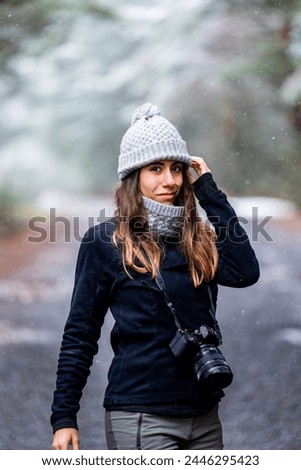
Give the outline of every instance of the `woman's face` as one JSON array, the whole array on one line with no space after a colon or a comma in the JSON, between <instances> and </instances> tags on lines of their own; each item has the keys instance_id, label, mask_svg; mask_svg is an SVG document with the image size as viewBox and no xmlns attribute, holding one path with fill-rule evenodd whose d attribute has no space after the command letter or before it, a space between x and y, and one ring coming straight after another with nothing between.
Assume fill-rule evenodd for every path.
<instances>
[{"instance_id":1,"label":"woman's face","mask_svg":"<svg viewBox=\"0 0 301 470\"><path fill-rule=\"evenodd\" d=\"M139 185L142 195L157 202L169 205L173 204L179 193L183 183L183 163L170 160L163 160L158 162L153 163L141 168L139 176Z\"/></svg>"}]
</instances>

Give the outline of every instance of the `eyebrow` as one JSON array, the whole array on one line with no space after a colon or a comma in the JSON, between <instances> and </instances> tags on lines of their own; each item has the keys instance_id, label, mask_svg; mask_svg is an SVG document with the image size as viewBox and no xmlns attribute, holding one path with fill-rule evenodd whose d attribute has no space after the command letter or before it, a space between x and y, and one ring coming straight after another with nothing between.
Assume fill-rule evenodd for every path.
<instances>
[{"instance_id":1,"label":"eyebrow","mask_svg":"<svg viewBox=\"0 0 301 470\"><path fill-rule=\"evenodd\" d=\"M157 161L159 162L153 162L148 165L148 166L155 165L159 165L163 166L165 164L161 161ZM183 164L183 162L175 160L176 161L172 160L170 160L174 163L172 164Z\"/></svg>"}]
</instances>

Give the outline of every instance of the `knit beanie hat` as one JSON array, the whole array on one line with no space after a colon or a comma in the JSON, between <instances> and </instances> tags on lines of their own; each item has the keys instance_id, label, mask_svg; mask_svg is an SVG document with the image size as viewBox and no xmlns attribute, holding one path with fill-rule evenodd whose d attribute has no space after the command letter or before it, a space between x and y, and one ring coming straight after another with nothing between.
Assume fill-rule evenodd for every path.
<instances>
[{"instance_id":1,"label":"knit beanie hat","mask_svg":"<svg viewBox=\"0 0 301 470\"><path fill-rule=\"evenodd\" d=\"M159 107L150 103L145 103L135 111L132 117L131 127L127 131L123 137L121 142L119 160L118 171L119 179L122 180L130 173L134 170L163 159L170 160L176 160L184 163L190 166L191 158L187 150L186 144L175 127L166 119L161 116Z\"/></svg>"}]
</instances>

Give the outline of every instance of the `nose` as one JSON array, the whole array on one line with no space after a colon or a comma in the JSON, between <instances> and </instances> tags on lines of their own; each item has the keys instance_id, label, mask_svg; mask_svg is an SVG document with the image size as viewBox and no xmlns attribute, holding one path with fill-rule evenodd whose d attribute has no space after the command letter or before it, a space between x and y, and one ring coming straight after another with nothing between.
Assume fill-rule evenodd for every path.
<instances>
[{"instance_id":1,"label":"nose","mask_svg":"<svg viewBox=\"0 0 301 470\"><path fill-rule=\"evenodd\" d=\"M174 186L175 182L175 180L174 176L170 170L171 169L167 169L163 172L162 185L163 186Z\"/></svg>"}]
</instances>

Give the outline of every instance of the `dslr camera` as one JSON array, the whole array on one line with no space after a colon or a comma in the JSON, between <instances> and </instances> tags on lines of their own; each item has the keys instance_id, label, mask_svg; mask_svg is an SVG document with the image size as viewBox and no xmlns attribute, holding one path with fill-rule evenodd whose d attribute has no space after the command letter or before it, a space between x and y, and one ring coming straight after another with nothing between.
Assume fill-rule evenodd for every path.
<instances>
[{"instance_id":1,"label":"dslr camera","mask_svg":"<svg viewBox=\"0 0 301 470\"><path fill-rule=\"evenodd\" d=\"M199 329L192 332L186 330L178 329L175 336L169 345L174 356L181 361L187 360L192 361L194 365L194 369L198 382L203 385L212 392L216 392L229 386L233 379L233 374L226 360L218 347L220 342L220 337L214 329L203 324Z\"/></svg>"}]
</instances>

